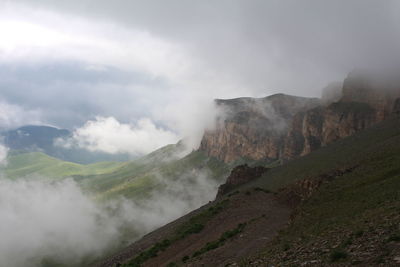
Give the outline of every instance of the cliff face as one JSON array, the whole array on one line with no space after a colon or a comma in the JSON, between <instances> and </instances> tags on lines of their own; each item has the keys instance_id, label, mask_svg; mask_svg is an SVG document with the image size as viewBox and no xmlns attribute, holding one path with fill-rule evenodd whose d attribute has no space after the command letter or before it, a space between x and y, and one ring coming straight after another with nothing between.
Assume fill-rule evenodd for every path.
<instances>
[{"instance_id":1,"label":"cliff face","mask_svg":"<svg viewBox=\"0 0 400 267\"><path fill-rule=\"evenodd\" d=\"M356 102L365 103L375 109L376 114L376 119L380 121L384 119L392 113L395 106L395 102L400 96L400 81L389 78L387 80L383 80L376 78L366 77L356 73L351 73L345 80L343 85L341 102Z\"/></svg>"},{"instance_id":2,"label":"cliff face","mask_svg":"<svg viewBox=\"0 0 400 267\"><path fill-rule=\"evenodd\" d=\"M293 118L297 113L317 106L321 103L318 99L297 97L280 94L258 99L252 98L243 98L228 100L216 100L216 103L223 113L217 121L217 128L213 131L209 131L205 133L201 143L200 149L207 152L208 155L216 157L226 162L231 162L243 158L247 158L256 160L267 159L276 159L280 157L285 137L287 133Z\"/></svg>"},{"instance_id":3,"label":"cliff face","mask_svg":"<svg viewBox=\"0 0 400 267\"><path fill-rule=\"evenodd\" d=\"M262 160L290 159L299 156L305 155L318 148L341 138L349 136L360 130L367 128L400 110L400 86L396 86L396 83L386 83L373 81L355 74L350 74L343 82L342 95L339 101L328 104L317 99L296 97L281 94L259 99L249 98L243 98L228 100L216 100L216 104L223 110L223 115L218 120L216 131L206 131L202 140L200 148L209 155L216 157L226 162L230 162L243 158Z\"/></svg>"},{"instance_id":4,"label":"cliff face","mask_svg":"<svg viewBox=\"0 0 400 267\"><path fill-rule=\"evenodd\" d=\"M349 136L360 130L364 129L372 125L378 121L376 111L367 104L356 102L339 102L333 103L326 107L318 107L296 115L293 121L292 126L285 139L283 159L289 159L298 156L305 155L320 147L328 144L338 139Z\"/></svg>"}]
</instances>

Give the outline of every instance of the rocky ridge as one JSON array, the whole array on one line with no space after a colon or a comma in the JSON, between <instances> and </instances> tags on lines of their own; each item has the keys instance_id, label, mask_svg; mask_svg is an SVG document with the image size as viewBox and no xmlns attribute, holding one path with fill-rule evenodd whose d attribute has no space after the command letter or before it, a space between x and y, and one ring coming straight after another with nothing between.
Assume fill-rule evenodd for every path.
<instances>
[{"instance_id":1,"label":"rocky ridge","mask_svg":"<svg viewBox=\"0 0 400 267\"><path fill-rule=\"evenodd\" d=\"M264 98L242 98L227 100L215 100L216 104L222 112L217 121L216 130L206 131L201 142L200 149L208 154L226 162L233 162L243 159L271 161L280 160L286 160L305 155L312 151L344 137L352 135L356 132L369 127L383 120L392 114L400 111L400 83L377 82L355 73L350 73L348 77L344 80L339 101L336 93L333 102L311 98L298 97L281 94L274 95Z\"/></svg>"}]
</instances>

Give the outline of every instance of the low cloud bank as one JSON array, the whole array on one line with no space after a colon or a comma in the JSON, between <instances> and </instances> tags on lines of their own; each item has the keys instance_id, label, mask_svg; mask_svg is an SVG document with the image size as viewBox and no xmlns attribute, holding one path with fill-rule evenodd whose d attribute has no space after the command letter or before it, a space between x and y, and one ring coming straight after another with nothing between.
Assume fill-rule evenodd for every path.
<instances>
[{"instance_id":1,"label":"low cloud bank","mask_svg":"<svg viewBox=\"0 0 400 267\"><path fill-rule=\"evenodd\" d=\"M0 145L0 166L3 165L5 165L7 162L8 148L1 144Z\"/></svg>"},{"instance_id":2,"label":"low cloud bank","mask_svg":"<svg viewBox=\"0 0 400 267\"><path fill-rule=\"evenodd\" d=\"M213 180L208 178L206 173L193 170L171 181L160 176L156 178L162 189L151 195L148 199L137 202L125 199L114 200L107 203L99 204L83 193L77 183L71 179L50 183L32 179L28 180L24 179L11 181L6 179L0 179L0 234L2 241L0 245L0 266L16 267L21 266L40 266L44 259L69 265L89 263L84 261L100 255L109 249L122 243L126 243L133 240L126 240L127 232L134 233L136 238L206 203L215 196L218 184Z\"/></svg>"},{"instance_id":3,"label":"low cloud bank","mask_svg":"<svg viewBox=\"0 0 400 267\"><path fill-rule=\"evenodd\" d=\"M11 104L0 99L0 129L17 127L22 125L29 124L40 124L42 113L38 110L26 109L18 105Z\"/></svg>"},{"instance_id":4,"label":"low cloud bank","mask_svg":"<svg viewBox=\"0 0 400 267\"><path fill-rule=\"evenodd\" d=\"M149 153L165 145L179 142L179 137L174 133L166 129L156 126L150 119L146 118L141 119L135 124L127 124L121 123L113 117L96 117L96 119L88 121L81 127L75 130L72 137L66 140L58 139L56 144L66 147L77 147L86 149L90 151L99 151L113 154L122 153L127 153L133 155L141 155Z\"/></svg>"},{"instance_id":5,"label":"low cloud bank","mask_svg":"<svg viewBox=\"0 0 400 267\"><path fill-rule=\"evenodd\" d=\"M52 184L36 181L14 181L0 180L0 187L0 233L2 240L0 247L0 266L39 266L43 257L52 257L56 256L59 260L73 263L84 256L93 253L100 253L116 237L118 225L117 221L107 215L88 198L84 196L77 185L71 180Z\"/></svg>"}]
</instances>

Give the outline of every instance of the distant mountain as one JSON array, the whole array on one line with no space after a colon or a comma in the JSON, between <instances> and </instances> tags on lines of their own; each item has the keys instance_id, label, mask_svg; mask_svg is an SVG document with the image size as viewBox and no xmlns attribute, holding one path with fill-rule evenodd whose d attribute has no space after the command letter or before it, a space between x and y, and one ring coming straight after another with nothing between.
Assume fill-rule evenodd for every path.
<instances>
[{"instance_id":1,"label":"distant mountain","mask_svg":"<svg viewBox=\"0 0 400 267\"><path fill-rule=\"evenodd\" d=\"M54 141L58 138L67 138L71 136L71 132L65 129L59 129L54 127L29 125L30 126L25 126L12 130L5 131L0 133L4 143L8 147L12 150L23 152L41 152L53 157L63 160L82 164L86 164L104 161L125 161L131 158L128 154L111 154L99 152L93 152L78 148L65 148L54 144Z\"/></svg>"},{"instance_id":2,"label":"distant mountain","mask_svg":"<svg viewBox=\"0 0 400 267\"><path fill-rule=\"evenodd\" d=\"M4 138L4 142L10 149L17 150L40 150L49 151L54 149L54 140L57 138L63 138L67 137L71 135L70 131L64 129L60 129L48 126L34 126L30 125L28 126L24 126L14 130L10 130L2 133Z\"/></svg>"}]
</instances>

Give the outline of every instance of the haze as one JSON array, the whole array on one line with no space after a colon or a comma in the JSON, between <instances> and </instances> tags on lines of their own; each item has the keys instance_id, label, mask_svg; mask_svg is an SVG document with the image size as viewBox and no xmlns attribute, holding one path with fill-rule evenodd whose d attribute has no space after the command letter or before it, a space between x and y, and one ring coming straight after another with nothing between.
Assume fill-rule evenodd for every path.
<instances>
[{"instance_id":1,"label":"haze","mask_svg":"<svg viewBox=\"0 0 400 267\"><path fill-rule=\"evenodd\" d=\"M70 129L79 128L89 121L102 124L105 118L114 119L132 130L132 142L138 142L136 131L150 131L149 136L159 136L160 144L169 143L202 130L204 122L193 118L203 118L204 104L215 98L228 98L242 96L264 96L278 92L306 96L319 96L321 89L331 82L341 81L351 69L382 63L395 65L398 59L400 10L398 1L269 1L166 1L108 1L104 0L66 1L11 1L1 0L0 5L0 127L11 128L26 124L47 124ZM137 148L137 153L148 152L155 147ZM151 123L153 127L140 128L143 120Z\"/></svg>"}]
</instances>

